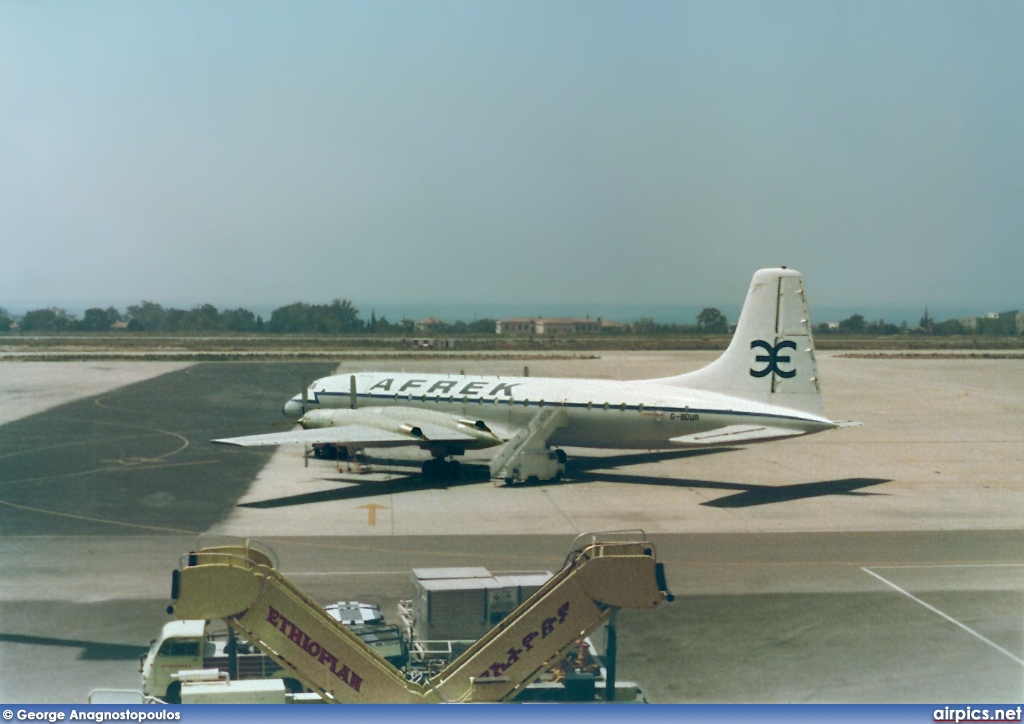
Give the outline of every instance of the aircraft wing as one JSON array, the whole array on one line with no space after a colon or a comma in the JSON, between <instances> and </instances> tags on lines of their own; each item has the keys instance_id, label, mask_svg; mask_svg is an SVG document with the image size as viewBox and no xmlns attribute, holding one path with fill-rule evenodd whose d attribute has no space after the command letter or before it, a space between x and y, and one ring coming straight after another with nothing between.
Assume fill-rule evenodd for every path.
<instances>
[{"instance_id":1,"label":"aircraft wing","mask_svg":"<svg viewBox=\"0 0 1024 724\"><path fill-rule=\"evenodd\" d=\"M756 425L731 425L703 432L671 438L670 442L683 446L705 446L729 444L737 444L779 439L803 435L802 431L784 428Z\"/></svg>"},{"instance_id":2,"label":"aircraft wing","mask_svg":"<svg viewBox=\"0 0 1024 724\"><path fill-rule=\"evenodd\" d=\"M391 447L407 445L418 445L428 441L437 442L466 442L474 440L471 436L449 430L433 431L422 430L423 436L414 435L410 432L392 431L358 424L347 424L331 427L305 430L301 429L293 431L211 440L215 443L246 447L263 446L273 446L292 443L311 444L329 443L359 447Z\"/></svg>"},{"instance_id":3,"label":"aircraft wing","mask_svg":"<svg viewBox=\"0 0 1024 724\"><path fill-rule=\"evenodd\" d=\"M319 410L309 413L299 422L307 428L283 432L211 440L215 443L247 447L289 444L333 444L356 448L379 448L412 445L424 446L447 445L468 449L498 445L504 441L486 427L477 427L474 422L441 413L401 407L351 410Z\"/></svg>"}]
</instances>

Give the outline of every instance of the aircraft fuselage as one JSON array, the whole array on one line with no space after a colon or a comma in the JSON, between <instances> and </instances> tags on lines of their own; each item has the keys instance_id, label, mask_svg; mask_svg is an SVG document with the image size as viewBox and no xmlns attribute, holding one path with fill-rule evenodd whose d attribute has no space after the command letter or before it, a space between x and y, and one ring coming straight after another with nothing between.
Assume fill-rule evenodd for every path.
<instances>
[{"instance_id":1,"label":"aircraft fuselage","mask_svg":"<svg viewBox=\"0 0 1024 724\"><path fill-rule=\"evenodd\" d=\"M640 449L671 448L677 446L669 439L733 425L762 425L809 433L835 428L834 424L821 417L712 392L686 389L653 381L636 381L366 372L322 378L311 384L306 405L309 410L382 406L428 409L465 419L484 421L493 431L508 436L527 425L542 408L556 406L566 410L568 424L554 432L548 442L553 446ZM302 397L297 396L285 404L284 413L295 420L302 415Z\"/></svg>"}]
</instances>

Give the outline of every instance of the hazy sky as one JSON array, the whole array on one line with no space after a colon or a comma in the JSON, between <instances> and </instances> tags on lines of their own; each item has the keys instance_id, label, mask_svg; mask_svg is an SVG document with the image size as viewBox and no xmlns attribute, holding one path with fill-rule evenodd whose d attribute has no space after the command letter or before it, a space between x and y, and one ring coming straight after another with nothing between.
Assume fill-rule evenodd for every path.
<instances>
[{"instance_id":1,"label":"hazy sky","mask_svg":"<svg viewBox=\"0 0 1024 724\"><path fill-rule=\"evenodd\" d=\"M0 307L124 305L146 299L169 305L254 306L348 298L364 309L381 302L677 303L739 302L755 268L785 264L804 272L812 299L822 303L981 305L980 311L1024 306L1024 3L1017 1L742 2L555 0L460 1L0 0Z\"/></svg>"}]
</instances>

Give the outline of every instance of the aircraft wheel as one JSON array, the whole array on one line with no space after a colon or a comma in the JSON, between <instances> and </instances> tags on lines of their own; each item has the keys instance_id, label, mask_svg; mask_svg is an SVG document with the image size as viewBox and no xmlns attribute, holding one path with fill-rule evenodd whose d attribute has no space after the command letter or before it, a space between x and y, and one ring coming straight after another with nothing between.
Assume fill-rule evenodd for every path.
<instances>
[{"instance_id":1,"label":"aircraft wheel","mask_svg":"<svg viewBox=\"0 0 1024 724\"><path fill-rule=\"evenodd\" d=\"M446 463L446 467L447 479L452 480L457 480L460 475L461 466L459 461L453 459Z\"/></svg>"},{"instance_id":2,"label":"aircraft wheel","mask_svg":"<svg viewBox=\"0 0 1024 724\"><path fill-rule=\"evenodd\" d=\"M432 459L425 461L422 466L422 476L424 480L433 480L438 478L438 460L433 458Z\"/></svg>"},{"instance_id":3,"label":"aircraft wheel","mask_svg":"<svg viewBox=\"0 0 1024 724\"><path fill-rule=\"evenodd\" d=\"M170 704L180 704L180 698L181 682L175 681L168 686L163 700Z\"/></svg>"}]
</instances>

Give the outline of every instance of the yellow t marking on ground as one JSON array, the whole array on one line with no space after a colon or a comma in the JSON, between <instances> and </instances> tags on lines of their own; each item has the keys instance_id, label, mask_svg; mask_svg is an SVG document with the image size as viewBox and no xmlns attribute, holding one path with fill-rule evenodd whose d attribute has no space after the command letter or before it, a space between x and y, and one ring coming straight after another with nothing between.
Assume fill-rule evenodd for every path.
<instances>
[{"instance_id":1,"label":"yellow t marking on ground","mask_svg":"<svg viewBox=\"0 0 1024 724\"><path fill-rule=\"evenodd\" d=\"M387 506L384 506L376 504L366 504L368 505L359 506L358 509L367 509L369 513L368 525L372 526L376 526L376 513L378 509L387 509Z\"/></svg>"}]
</instances>

